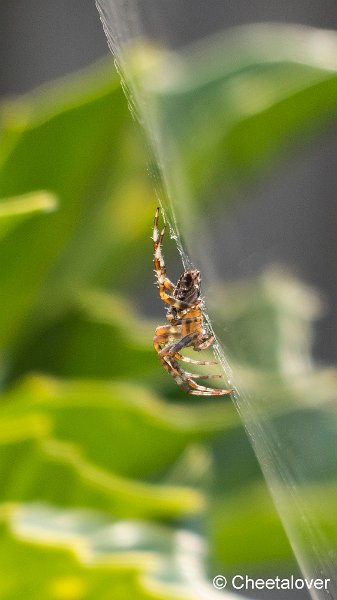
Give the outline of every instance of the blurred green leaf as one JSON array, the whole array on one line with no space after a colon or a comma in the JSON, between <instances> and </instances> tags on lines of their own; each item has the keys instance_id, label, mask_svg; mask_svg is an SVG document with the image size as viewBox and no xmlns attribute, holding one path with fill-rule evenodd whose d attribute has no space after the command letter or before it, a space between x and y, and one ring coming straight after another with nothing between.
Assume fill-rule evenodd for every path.
<instances>
[{"instance_id":1,"label":"blurred green leaf","mask_svg":"<svg viewBox=\"0 0 337 600\"><path fill-rule=\"evenodd\" d=\"M253 176L265 174L281 154L290 153L303 138L311 136L337 116L337 33L293 25L271 24L259 24L240 27L204 40L177 54L158 54L157 61L153 61L153 50L143 49L143 63L148 65L144 72L144 80L160 130L162 155L172 170L170 177L171 183L183 176L192 195L201 200L219 197L219 187L222 195L240 186ZM175 165L168 153L173 150L179 158L179 165ZM179 194L179 185L173 192Z\"/></svg>"},{"instance_id":2,"label":"blurred green leaf","mask_svg":"<svg viewBox=\"0 0 337 600\"><path fill-rule=\"evenodd\" d=\"M0 205L0 240L6 235L11 232L11 230L30 217L40 213L48 213L54 210L57 206L57 200L55 196L47 192L41 191L39 192L35 192L14 198L2 199Z\"/></svg>"},{"instance_id":3,"label":"blurred green leaf","mask_svg":"<svg viewBox=\"0 0 337 600\"><path fill-rule=\"evenodd\" d=\"M21 350L12 366L11 378L32 370L51 373L58 376L77 377L111 378L144 379L158 375L158 359L153 350L151 340L154 334L155 324L141 319L130 302L125 298L106 292L91 290L79 294L70 311L62 318L44 329L43 339L38 332L27 347L22 346Z\"/></svg>"},{"instance_id":4,"label":"blurred green leaf","mask_svg":"<svg viewBox=\"0 0 337 600\"><path fill-rule=\"evenodd\" d=\"M4 151L0 158L0 196L9 197L30 193L38 189L48 189L59 198L59 210L42 223L39 218L25 222L1 242L0 263L2 290L0 301L0 341L2 348L18 346L24 337L41 328L42 322L51 320L68 309L79 290L91 281L107 282L115 271L114 285L132 275L132 259L139 255L139 241L143 240L148 222L145 204L152 196L146 180L140 142L131 123L124 97L110 61L105 65L82 74L61 84L55 84L3 107ZM128 274L118 268L124 252L126 261L131 268Z\"/></svg>"},{"instance_id":5,"label":"blurred green leaf","mask_svg":"<svg viewBox=\"0 0 337 600\"><path fill-rule=\"evenodd\" d=\"M203 570L204 547L200 537L183 529L179 529L179 536L171 527L138 521L110 521L103 515L90 511L60 511L41 505L24 505L3 510L0 555L6 572L0 583L1 597L18 598L25 589L25 598L34 599L39 597L64 600L72 600L93 598L127 600L135 598L142 600L194 600L196 590L204 589L203 597L210 597L212 586ZM21 568L17 574L17 560L20 560ZM41 574L41 564L46 565Z\"/></svg>"},{"instance_id":6,"label":"blurred green leaf","mask_svg":"<svg viewBox=\"0 0 337 600\"><path fill-rule=\"evenodd\" d=\"M102 507L117 514L170 514L200 510L204 501L194 489L160 488L150 482L165 474L189 443L200 441L237 421L231 405L215 403L206 407L198 406L185 408L166 405L147 390L124 383L107 383L91 381L66 382L36 377L13 389L7 397L2 409L2 432L3 439L1 457L2 482L7 481L3 489L3 501L16 501L37 498L64 505ZM124 480L124 476L149 479L148 484ZM17 465L15 470L10 469L13 464Z\"/></svg>"}]
</instances>

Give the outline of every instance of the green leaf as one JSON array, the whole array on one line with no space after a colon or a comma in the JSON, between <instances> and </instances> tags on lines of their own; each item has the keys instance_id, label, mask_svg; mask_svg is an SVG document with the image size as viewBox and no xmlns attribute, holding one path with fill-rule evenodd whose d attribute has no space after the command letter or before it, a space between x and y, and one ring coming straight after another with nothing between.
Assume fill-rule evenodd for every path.
<instances>
[{"instance_id":1,"label":"green leaf","mask_svg":"<svg viewBox=\"0 0 337 600\"><path fill-rule=\"evenodd\" d=\"M94 598L109 599L113 597L119 600L195 600L195 590L202 586L205 593L212 594L212 587L202 567L204 550L202 540L196 535L180 528L178 536L171 527L138 521L127 520L118 522L107 519L105 515L87 511L63 511L41 505L24 505L2 512L2 524L0 552L4 573L0 583L1 598L19 598L24 590L25 598L32 600L39 597L58 599L87 600ZM193 569L193 579L187 566ZM20 560L20 570L16 567Z\"/></svg>"},{"instance_id":2,"label":"green leaf","mask_svg":"<svg viewBox=\"0 0 337 600\"><path fill-rule=\"evenodd\" d=\"M45 420L49 423L51 437L80 445L88 458L100 465L115 471L130 475L147 476L171 464L174 459L191 441L195 442L216 432L223 431L238 425L238 419L233 408L229 403L216 401L203 405L176 406L168 404L148 389L122 381L106 382L96 380L66 381L36 376L29 378L15 387L3 398L2 419L9 417L14 419L29 415L35 415L39 422ZM101 433L97 439L97 427Z\"/></svg>"},{"instance_id":3,"label":"green leaf","mask_svg":"<svg viewBox=\"0 0 337 600\"><path fill-rule=\"evenodd\" d=\"M0 205L0 241L4 237L24 221L32 216L41 213L48 213L55 210L57 206L57 201L55 196L47 192L40 191L13 198L2 199Z\"/></svg>"},{"instance_id":4,"label":"green leaf","mask_svg":"<svg viewBox=\"0 0 337 600\"><path fill-rule=\"evenodd\" d=\"M3 501L22 501L35 498L45 499L54 504L100 508L124 515L166 515L200 511L205 501L194 489L170 488L164 483L158 486L151 482L166 473L191 442L199 442L236 421L236 415L228 404L213 403L208 406L180 407L168 406L145 389L125 383L109 383L90 381L66 382L36 377L13 389L6 399L1 412L2 451L0 457L1 479L7 482L3 489ZM10 466L14 460L18 468L12 473ZM126 478L148 479L147 483Z\"/></svg>"},{"instance_id":5,"label":"green leaf","mask_svg":"<svg viewBox=\"0 0 337 600\"><path fill-rule=\"evenodd\" d=\"M312 29L294 25L273 24L244 26L225 32L182 50L178 54L158 52L154 61L152 49L135 47L131 63L148 96L147 101L155 117L156 133L162 164L170 170L166 175L172 197L185 205L187 189L191 197L203 201L219 197L219 187L222 199L253 176L264 175L281 155L288 155L304 139L320 131L337 114L337 36L335 32Z\"/></svg>"},{"instance_id":6,"label":"green leaf","mask_svg":"<svg viewBox=\"0 0 337 600\"><path fill-rule=\"evenodd\" d=\"M139 252L139 241L144 238L149 214L142 204L148 201L151 193L146 178L140 142L131 121L122 92L110 62L60 84L54 84L3 107L4 151L0 157L0 196L11 197L46 189L57 195L60 209L42 222L38 218L27 220L1 241L0 264L2 294L0 300L0 343L3 348L16 347L36 330L41 331L42 323L53 320L69 308L81 289L93 281L105 283L113 272L116 286L131 275L118 268L121 256L125 251L129 263Z\"/></svg>"},{"instance_id":7,"label":"green leaf","mask_svg":"<svg viewBox=\"0 0 337 600\"><path fill-rule=\"evenodd\" d=\"M38 332L27 347L23 346L12 367L11 378L32 370L51 373L58 376L67 377L120 378L148 380L163 375L158 359L153 349L151 341L154 334L155 324L141 319L130 302L125 298L105 292L94 290L80 294L71 310L61 319L44 329L43 338Z\"/></svg>"}]
</instances>

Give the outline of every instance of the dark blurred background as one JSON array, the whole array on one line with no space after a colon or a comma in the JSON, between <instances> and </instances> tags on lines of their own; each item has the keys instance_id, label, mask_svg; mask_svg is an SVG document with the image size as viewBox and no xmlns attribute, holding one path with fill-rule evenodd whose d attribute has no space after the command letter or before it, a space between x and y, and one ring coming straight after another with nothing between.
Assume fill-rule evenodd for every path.
<instances>
[{"instance_id":1,"label":"dark blurred background","mask_svg":"<svg viewBox=\"0 0 337 600\"><path fill-rule=\"evenodd\" d=\"M326 314L318 323L315 342L315 356L321 362L335 362L337 358L337 315L335 309L337 296L336 260L337 232L337 214L335 198L336 178L337 124L331 121L320 135L289 159L269 181L249 191L250 199L255 201L249 211L243 211L241 221L236 215L235 230L246 245L247 253L252 257L247 275L256 273L272 262L285 262L304 280L319 289L326 301ZM76 70L94 61L107 53L107 45L93 0L29 0L31 2L3 0L0 5L0 47L2 59L2 71L0 81L0 94L4 96L24 92L39 84ZM308 1L276 0L210 0L206 3L200 0L138 0L137 4L144 25L152 36L172 46L176 47L215 31L238 24L263 21L292 22L337 30L337 0ZM235 279L235 264L224 257L223 275ZM267 249L261 231L270 230ZM229 222L226 227L231 231L233 223Z\"/></svg>"},{"instance_id":2,"label":"dark blurred background","mask_svg":"<svg viewBox=\"0 0 337 600\"><path fill-rule=\"evenodd\" d=\"M2 95L24 92L41 83L73 71L90 63L107 52L107 46L99 20L94 0L31 0L27 2L23 0L3 0L0 4L0 50L2 58L2 71L0 81L0 91ZM155 37L177 47L212 32L235 25L252 22L267 21L291 22L332 29L337 29L337 4L335 0L322 0L318 2L307 0L282 0L210 0L206 3L201 0L135 0L149 32Z\"/></svg>"}]
</instances>

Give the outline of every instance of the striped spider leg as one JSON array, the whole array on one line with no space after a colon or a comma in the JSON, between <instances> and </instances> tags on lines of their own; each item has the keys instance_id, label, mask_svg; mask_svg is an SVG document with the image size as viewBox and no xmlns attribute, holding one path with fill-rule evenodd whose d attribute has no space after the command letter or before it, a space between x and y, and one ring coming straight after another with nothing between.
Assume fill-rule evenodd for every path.
<instances>
[{"instance_id":1,"label":"striped spider leg","mask_svg":"<svg viewBox=\"0 0 337 600\"><path fill-rule=\"evenodd\" d=\"M196 351L201 351L212 345L215 340L214 336L207 335L204 325L202 309L202 299L200 295L200 273L196 269L183 272L175 286L167 277L165 264L161 249L165 231L165 225L161 231L158 228L159 208L156 208L153 230L154 257L153 259L157 285L161 299L168 305L166 317L170 324L157 327L153 341L155 349L163 366L185 392L192 395L213 396L229 395L233 391L229 389L218 389L210 388L197 384L194 380L198 378L206 379L221 378L221 375L205 375L195 374L185 371L179 363L183 362L199 365L215 365L217 361L208 361L196 360L183 356L180 351L190 346Z\"/></svg>"}]
</instances>

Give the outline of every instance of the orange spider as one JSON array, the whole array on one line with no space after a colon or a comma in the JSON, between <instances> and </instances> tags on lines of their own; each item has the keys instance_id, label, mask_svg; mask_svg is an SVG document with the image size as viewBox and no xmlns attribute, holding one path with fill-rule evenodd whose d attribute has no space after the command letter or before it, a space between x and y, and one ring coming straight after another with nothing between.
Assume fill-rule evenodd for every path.
<instances>
[{"instance_id":1,"label":"orange spider","mask_svg":"<svg viewBox=\"0 0 337 600\"><path fill-rule=\"evenodd\" d=\"M183 272L175 285L167 278L165 265L161 247L165 231L165 224L160 233L158 227L159 207L155 214L153 232L154 254L154 264L157 283L161 299L169 305L166 317L170 324L157 327L153 341L155 349L163 366L172 376L178 385L189 394L195 395L212 396L229 395L233 390L225 389L215 389L198 385L193 379L198 378L206 379L215 378L221 378L221 375L200 375L187 372L180 367L178 360L198 365L215 365L217 361L197 361L182 355L180 351L184 348L191 347L196 351L200 351L209 347L214 343L215 339L213 335L208 335L203 321L202 302L200 295L200 273L196 269Z\"/></svg>"}]
</instances>

